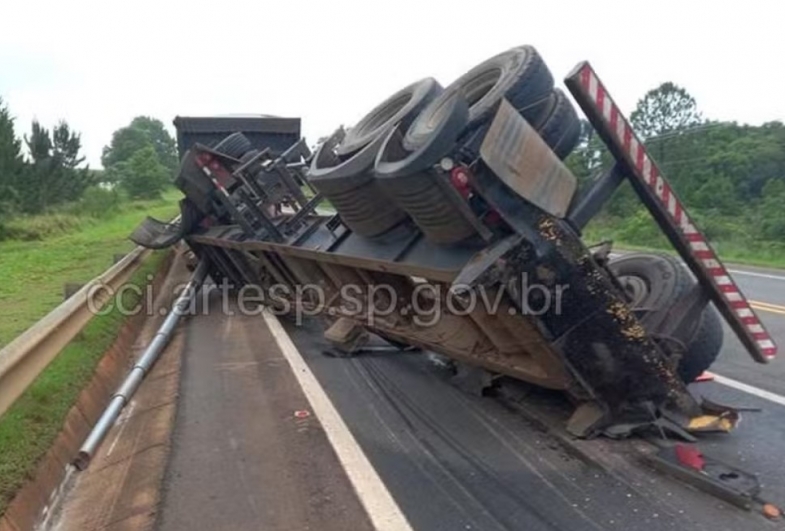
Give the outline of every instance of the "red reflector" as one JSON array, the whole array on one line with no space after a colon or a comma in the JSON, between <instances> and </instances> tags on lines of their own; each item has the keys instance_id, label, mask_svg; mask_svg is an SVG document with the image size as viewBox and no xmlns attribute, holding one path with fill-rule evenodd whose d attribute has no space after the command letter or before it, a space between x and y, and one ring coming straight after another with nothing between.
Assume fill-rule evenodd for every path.
<instances>
[{"instance_id":1,"label":"red reflector","mask_svg":"<svg viewBox=\"0 0 785 531\"><path fill-rule=\"evenodd\" d=\"M469 182L469 176L466 168L459 166L453 169L450 173L450 180L452 184L464 199L468 199L471 194L471 188Z\"/></svg>"}]
</instances>

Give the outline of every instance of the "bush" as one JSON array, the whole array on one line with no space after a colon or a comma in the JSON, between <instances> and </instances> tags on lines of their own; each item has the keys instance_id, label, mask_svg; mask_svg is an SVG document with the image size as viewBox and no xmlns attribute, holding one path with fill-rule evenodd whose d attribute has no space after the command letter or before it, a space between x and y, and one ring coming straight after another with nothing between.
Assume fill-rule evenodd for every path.
<instances>
[{"instance_id":1,"label":"bush","mask_svg":"<svg viewBox=\"0 0 785 531\"><path fill-rule=\"evenodd\" d=\"M94 186L87 189L80 200L75 204L71 210L74 214L78 215L89 216L95 218L104 218L109 217L117 211L123 201L123 195L120 189L116 186L111 188L98 186Z\"/></svg>"},{"instance_id":2,"label":"bush","mask_svg":"<svg viewBox=\"0 0 785 531\"><path fill-rule=\"evenodd\" d=\"M618 238L622 241L638 246L644 246L656 248L668 248L668 243L666 238L657 224L647 210L640 209L632 215L623 219L618 230Z\"/></svg>"}]
</instances>

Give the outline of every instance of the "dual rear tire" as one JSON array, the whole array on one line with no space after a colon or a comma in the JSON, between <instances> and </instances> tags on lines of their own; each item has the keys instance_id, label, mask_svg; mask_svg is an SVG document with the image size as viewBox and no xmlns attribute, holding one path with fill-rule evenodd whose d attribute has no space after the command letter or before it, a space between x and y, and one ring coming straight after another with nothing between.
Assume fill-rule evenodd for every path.
<instances>
[{"instance_id":1,"label":"dual rear tire","mask_svg":"<svg viewBox=\"0 0 785 531\"><path fill-rule=\"evenodd\" d=\"M647 254L637 253L623 256L609 263L609 268L625 290L633 310L637 309L648 312L667 312L679 301L680 297L693 288L696 282L682 263L672 256L661 254ZM678 360L677 373L685 383L691 383L717 360L723 341L723 331L719 314L713 304L708 304L699 316L694 319L695 323L684 344L686 353Z\"/></svg>"},{"instance_id":2,"label":"dual rear tire","mask_svg":"<svg viewBox=\"0 0 785 531\"><path fill-rule=\"evenodd\" d=\"M532 46L520 46L497 55L474 67L444 90L434 79L428 79L412 84L388 98L365 116L338 141L324 143L314 157L308 175L309 181L333 204L345 225L357 234L366 237L381 236L410 217L427 219L426 236L438 243L453 243L475 233L462 216L446 211L455 208L438 195L442 193L432 184L415 182L423 168L415 168L407 174L386 175L383 187L377 181L383 174L373 165L394 135L402 135L396 150L400 160L406 160L409 154L420 154L428 147L428 162L433 163L458 147L476 153L500 103L506 98L540 134L543 139L560 158L566 157L577 144L581 125L574 109L563 92L553 87L553 77L538 52ZM434 138L439 135L452 138L450 146L439 143L442 153L435 153ZM454 113L462 111L454 104L457 96L468 109L468 115L459 120ZM388 194L389 190L402 192Z\"/></svg>"}]
</instances>

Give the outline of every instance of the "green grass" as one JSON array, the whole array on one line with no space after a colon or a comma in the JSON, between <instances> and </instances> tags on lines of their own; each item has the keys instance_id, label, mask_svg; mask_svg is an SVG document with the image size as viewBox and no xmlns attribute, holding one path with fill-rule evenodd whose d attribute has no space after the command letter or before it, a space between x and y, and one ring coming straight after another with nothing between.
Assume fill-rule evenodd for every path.
<instances>
[{"instance_id":1,"label":"green grass","mask_svg":"<svg viewBox=\"0 0 785 531\"><path fill-rule=\"evenodd\" d=\"M71 232L37 241L0 241L0 339L0 347L6 344L62 302L64 284L70 282L85 283L110 267L114 254L129 252L135 246L127 238L133 229L148 215L162 219L170 219L178 212L177 201L181 195L179 191L171 189L160 200L129 203L122 206L119 213L107 219L87 219L82 221L80 227Z\"/></svg>"},{"instance_id":2,"label":"green grass","mask_svg":"<svg viewBox=\"0 0 785 531\"><path fill-rule=\"evenodd\" d=\"M112 311L94 317L81 333L71 342L0 419L0 514L1 516L19 488L32 477L39 462L52 445L61 430L68 412L75 403L80 392L88 384L101 357L114 341L124 321L124 316L112 306ZM155 273L167 253L160 251L151 255L129 281L141 287L147 284L148 275ZM138 296L126 290L124 304L127 309L137 302Z\"/></svg>"},{"instance_id":3,"label":"green grass","mask_svg":"<svg viewBox=\"0 0 785 531\"><path fill-rule=\"evenodd\" d=\"M785 269L785 247L780 243L748 241L739 241L739 238L715 238L710 240L713 247L717 253L724 262L770 268ZM589 224L584 233L584 241L591 244L606 240L613 240L615 248L634 251L664 252L675 254L676 252L667 240L662 234L646 234L641 238L630 238L624 233L629 232L622 226L609 225L600 220Z\"/></svg>"}]
</instances>

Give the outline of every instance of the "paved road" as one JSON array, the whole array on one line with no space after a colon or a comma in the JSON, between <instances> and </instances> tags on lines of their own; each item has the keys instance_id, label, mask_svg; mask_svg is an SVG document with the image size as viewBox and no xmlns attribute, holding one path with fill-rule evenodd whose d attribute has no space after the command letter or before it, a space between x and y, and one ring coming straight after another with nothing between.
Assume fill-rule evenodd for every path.
<instances>
[{"instance_id":1,"label":"paved road","mask_svg":"<svg viewBox=\"0 0 785 531\"><path fill-rule=\"evenodd\" d=\"M326 357L317 324L300 327L288 326L290 334L416 529L430 530L477 529L713 529L770 529L782 527L758 516L730 508L641 467L621 468L612 475L569 457L553 440L493 399L472 397L454 388L425 357L417 355L366 355L351 360ZM701 446L712 455L758 474L770 499L785 503L785 407L714 382L692 385L693 392L724 402L762 408L760 413L745 413L739 429L734 434L705 438ZM726 329L726 343L713 370L724 376L785 396L785 366L782 356L769 365L757 365L743 349L730 330ZM783 311L758 311L772 335L785 346L785 272L734 267L734 278L753 301L783 306Z\"/></svg>"},{"instance_id":2,"label":"paved road","mask_svg":"<svg viewBox=\"0 0 785 531\"><path fill-rule=\"evenodd\" d=\"M157 525L163 531L220 530L294 530L317 529L327 531L368 530L372 527L317 418L309 414L311 407L261 316L223 315L217 289L210 300L211 313L188 319L178 411L174 429L172 452L164 480L164 494Z\"/></svg>"},{"instance_id":3,"label":"paved road","mask_svg":"<svg viewBox=\"0 0 785 531\"><path fill-rule=\"evenodd\" d=\"M373 354L351 359L328 358L318 325L312 321L300 327L286 326L293 340L413 528L419 530L568 530L615 529L636 530L693 529L703 530L781 529L782 525L739 510L661 476L610 452L607 459L619 461L612 471L594 466L572 456L554 439L494 398L473 397L453 387L440 367L418 354ZM265 333L259 319L232 318L231 325L212 315L189 320L188 345L174 455L167 481L162 530L223 521L223 528L249 529L254 516L253 502L266 507L283 499L269 494L276 484L275 470L262 463L271 456L252 448L268 437L271 431L254 427L262 422L275 427L271 411L253 385L272 385L263 372L271 369L260 352L266 344L254 344L253 334ZM714 382L694 385L694 391L722 401L762 407L761 413L747 413L737 433L709 438L702 444L713 454L759 474L770 498L785 504L785 407ZM757 366L726 331L728 339L715 369L718 374L785 396L785 365L779 360L767 366ZM785 306L785 274L754 270L735 273L736 279L753 300ZM242 386L235 387L215 368L220 363L262 363ZM785 345L785 311L760 313L775 338ZM245 338L242 346L227 344L218 334L226 325ZM230 445L233 436L241 441L238 456L216 450L215 441ZM240 484L244 466L256 479L251 486ZM192 491L201 496L202 504L189 502ZM218 507L222 520L213 519L210 507ZM282 484L296 490L297 481ZM337 486L346 489L342 478Z\"/></svg>"},{"instance_id":4,"label":"paved road","mask_svg":"<svg viewBox=\"0 0 785 531\"><path fill-rule=\"evenodd\" d=\"M776 271L754 268L731 267L733 278L755 307L764 324L780 346L780 355L768 365L762 366L751 362L749 356L732 333L726 327L725 334L725 345L718 361L713 368L718 373L785 396L785 271Z\"/></svg>"}]
</instances>

